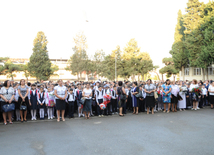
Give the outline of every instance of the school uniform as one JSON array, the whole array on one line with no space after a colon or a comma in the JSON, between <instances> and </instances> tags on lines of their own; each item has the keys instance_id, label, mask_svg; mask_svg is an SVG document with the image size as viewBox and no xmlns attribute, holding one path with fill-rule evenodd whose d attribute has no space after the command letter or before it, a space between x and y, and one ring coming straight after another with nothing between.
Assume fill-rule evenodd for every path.
<instances>
[{"instance_id":1,"label":"school uniform","mask_svg":"<svg viewBox=\"0 0 214 155\"><path fill-rule=\"evenodd\" d=\"M113 90L111 92L112 99L111 97L112 111L113 113L117 112L117 97L116 92L117 91Z\"/></svg>"},{"instance_id":2,"label":"school uniform","mask_svg":"<svg viewBox=\"0 0 214 155\"><path fill-rule=\"evenodd\" d=\"M54 113L54 106L51 104L56 102L55 101L54 91L50 91L52 92L47 92L46 94L46 98L45 96L46 100L47 101L45 101L47 109L48 119L53 119Z\"/></svg>"},{"instance_id":3,"label":"school uniform","mask_svg":"<svg viewBox=\"0 0 214 155\"><path fill-rule=\"evenodd\" d=\"M43 91L42 93L38 93L37 96L38 106L40 113L39 111L40 115L40 119L44 119L44 115L45 105L45 94ZM44 105L41 105L42 104Z\"/></svg>"},{"instance_id":4,"label":"school uniform","mask_svg":"<svg viewBox=\"0 0 214 155\"><path fill-rule=\"evenodd\" d=\"M203 100L202 98L203 102L203 106L207 105L206 104L207 90L206 88L202 88L202 96Z\"/></svg>"},{"instance_id":5,"label":"school uniform","mask_svg":"<svg viewBox=\"0 0 214 155\"><path fill-rule=\"evenodd\" d=\"M13 116L17 116L15 118L17 121L21 120L20 117L20 112L19 108L20 110L20 105L18 104L18 100L19 96L18 91L17 89L14 89L15 93L14 91L14 101L13 101L15 105L15 115Z\"/></svg>"},{"instance_id":6,"label":"school uniform","mask_svg":"<svg viewBox=\"0 0 214 155\"><path fill-rule=\"evenodd\" d=\"M77 89L77 98L76 96L77 100L76 99L77 103L77 107L81 107L80 100L81 102L82 94L82 90Z\"/></svg>"},{"instance_id":7,"label":"school uniform","mask_svg":"<svg viewBox=\"0 0 214 155\"><path fill-rule=\"evenodd\" d=\"M139 89L139 93L141 93L142 97L139 98L139 105L139 112L145 112L145 100L143 96L143 89L142 91L140 90ZM142 100L140 100L140 99L144 99Z\"/></svg>"},{"instance_id":8,"label":"school uniform","mask_svg":"<svg viewBox=\"0 0 214 155\"><path fill-rule=\"evenodd\" d=\"M111 110L110 109L112 105L110 101L107 105L106 109L104 110L104 114L108 116L108 115L112 115ZM109 94L111 94L111 90L109 89L104 89L104 95L107 94L111 95ZM106 100L105 98L104 101Z\"/></svg>"},{"instance_id":9,"label":"school uniform","mask_svg":"<svg viewBox=\"0 0 214 155\"><path fill-rule=\"evenodd\" d=\"M68 112L69 118L73 118L74 116L74 105L75 99L76 97L74 93L70 94L69 92L67 99L68 105Z\"/></svg>"},{"instance_id":10,"label":"school uniform","mask_svg":"<svg viewBox=\"0 0 214 155\"><path fill-rule=\"evenodd\" d=\"M96 102L99 104L103 103L104 99L103 101L104 90L98 91L100 90L96 90L95 95L96 93ZM96 104L97 110L97 115L100 116L98 115L103 115L104 111L105 110L101 110L99 106L99 105Z\"/></svg>"},{"instance_id":11,"label":"school uniform","mask_svg":"<svg viewBox=\"0 0 214 155\"><path fill-rule=\"evenodd\" d=\"M38 93L37 95L37 90L29 90L29 99L31 103L31 106L30 107L32 120L36 120L36 112L38 107L37 104L37 97Z\"/></svg>"}]
</instances>

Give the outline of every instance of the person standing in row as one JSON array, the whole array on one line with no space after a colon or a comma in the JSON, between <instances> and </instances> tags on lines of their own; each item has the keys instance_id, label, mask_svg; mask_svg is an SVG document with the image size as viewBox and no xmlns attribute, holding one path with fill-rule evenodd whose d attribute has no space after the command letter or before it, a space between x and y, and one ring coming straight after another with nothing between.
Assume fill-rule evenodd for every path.
<instances>
[{"instance_id":1,"label":"person standing in row","mask_svg":"<svg viewBox=\"0 0 214 155\"><path fill-rule=\"evenodd\" d=\"M122 113L124 105L126 101L126 99L121 97L125 95L126 96L125 88L121 85L123 85L123 82L121 81L119 81L118 84L117 92L118 98L119 113L119 116L123 117L124 115Z\"/></svg>"},{"instance_id":2,"label":"person standing in row","mask_svg":"<svg viewBox=\"0 0 214 155\"><path fill-rule=\"evenodd\" d=\"M26 84L25 85L25 81L26 80L22 79L20 81L20 87L19 85L18 90L19 96L18 103L21 107L21 105L28 107L29 107L28 104L29 106L28 93L29 95L29 90ZM23 121L27 122L26 115L27 117L27 108L25 111L21 109L20 110L21 122L23 122ZM23 114L24 112L24 116L23 118Z\"/></svg>"},{"instance_id":3,"label":"person standing in row","mask_svg":"<svg viewBox=\"0 0 214 155\"><path fill-rule=\"evenodd\" d=\"M214 81L212 81L212 82L208 89L209 95L209 100L211 105L211 109L213 109L214 101Z\"/></svg>"},{"instance_id":4,"label":"person standing in row","mask_svg":"<svg viewBox=\"0 0 214 155\"><path fill-rule=\"evenodd\" d=\"M198 104L198 95L192 92L193 88L198 88L199 87L197 83L197 80L194 79L192 82L192 84L190 86L190 90L193 104L193 106L192 110L197 110Z\"/></svg>"},{"instance_id":5,"label":"person standing in row","mask_svg":"<svg viewBox=\"0 0 214 155\"><path fill-rule=\"evenodd\" d=\"M133 82L132 97L133 110L133 114L139 115L138 114L139 100L135 95L139 93L139 87L137 86L137 82Z\"/></svg>"},{"instance_id":6,"label":"person standing in row","mask_svg":"<svg viewBox=\"0 0 214 155\"><path fill-rule=\"evenodd\" d=\"M75 97L76 99L74 92L72 88L70 88L67 99L68 105L68 109L69 109L68 113L69 115L69 119L72 118L74 118L74 107Z\"/></svg>"},{"instance_id":7,"label":"person standing in row","mask_svg":"<svg viewBox=\"0 0 214 155\"><path fill-rule=\"evenodd\" d=\"M175 81L173 81L171 85L171 102L172 112L177 112L178 97L179 91L180 91L179 87L175 84Z\"/></svg>"},{"instance_id":8,"label":"person standing in row","mask_svg":"<svg viewBox=\"0 0 214 155\"><path fill-rule=\"evenodd\" d=\"M31 113L32 119L30 120L36 120L36 114L38 103L37 98L37 94L36 85L34 84L32 84L31 89L29 95L29 104L31 109Z\"/></svg>"},{"instance_id":9,"label":"person standing in row","mask_svg":"<svg viewBox=\"0 0 214 155\"><path fill-rule=\"evenodd\" d=\"M166 110L166 104L168 104L168 109L167 113L171 112L170 111L171 99L171 91L172 89L170 84L170 80L168 78L165 83L165 84L162 85L163 99L164 107L164 111L163 111L165 114Z\"/></svg>"},{"instance_id":10,"label":"person standing in row","mask_svg":"<svg viewBox=\"0 0 214 155\"><path fill-rule=\"evenodd\" d=\"M66 104L65 99L67 96L67 90L65 86L63 86L63 82L60 78L58 81L58 87L57 85L54 89L54 94L56 99L56 103L57 117L57 122L61 121L60 120L60 112L62 116L62 121L65 121L65 117L64 119Z\"/></svg>"},{"instance_id":11,"label":"person standing in row","mask_svg":"<svg viewBox=\"0 0 214 155\"><path fill-rule=\"evenodd\" d=\"M112 96L111 100L112 108L112 113L118 114L117 111L117 93L116 95L117 88L115 84L113 87L113 90L111 92L111 96Z\"/></svg>"},{"instance_id":12,"label":"person standing in row","mask_svg":"<svg viewBox=\"0 0 214 155\"><path fill-rule=\"evenodd\" d=\"M88 83L87 82L86 87L83 91L83 97L85 97L85 102L83 106L83 111L85 115L85 116L86 119L90 119L91 106L92 102L92 90L90 88L90 84Z\"/></svg>"},{"instance_id":13,"label":"person standing in row","mask_svg":"<svg viewBox=\"0 0 214 155\"><path fill-rule=\"evenodd\" d=\"M42 121L44 119L45 107L45 99L46 101L44 89L42 86L40 89L40 92L38 93L37 94L38 108L39 108L40 118Z\"/></svg>"},{"instance_id":14,"label":"person standing in row","mask_svg":"<svg viewBox=\"0 0 214 155\"><path fill-rule=\"evenodd\" d=\"M13 86L12 88L9 80L6 80L4 83L4 84L0 91L1 102L1 109L2 109L2 105L3 106L7 104L11 104L13 100L14 96L14 91ZM11 111L7 112L6 112L2 110L2 116L3 114L4 125L7 125L7 121L6 119L8 115L9 123L11 124L13 123L11 119L12 118L11 113Z\"/></svg>"},{"instance_id":15,"label":"person standing in row","mask_svg":"<svg viewBox=\"0 0 214 155\"><path fill-rule=\"evenodd\" d=\"M101 110L100 108L100 104L102 104L104 102L103 97L104 93L102 89L102 86L100 85L99 84L98 88L95 93L96 97L96 101L97 105L96 108L97 106L97 113L98 117L103 117L104 110Z\"/></svg>"},{"instance_id":16,"label":"person standing in row","mask_svg":"<svg viewBox=\"0 0 214 155\"><path fill-rule=\"evenodd\" d=\"M154 94L155 90L156 92L156 87L152 84L152 80L150 79L147 80L147 85L145 85L146 99L147 114L149 114L150 108L152 108L152 114L154 114L155 101Z\"/></svg>"}]
</instances>

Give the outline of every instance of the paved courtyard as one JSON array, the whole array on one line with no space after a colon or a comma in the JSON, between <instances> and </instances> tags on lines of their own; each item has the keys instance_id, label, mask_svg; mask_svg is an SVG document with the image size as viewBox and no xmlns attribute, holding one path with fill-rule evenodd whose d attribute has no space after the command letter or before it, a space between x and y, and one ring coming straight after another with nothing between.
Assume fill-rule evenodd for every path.
<instances>
[{"instance_id":1,"label":"paved courtyard","mask_svg":"<svg viewBox=\"0 0 214 155\"><path fill-rule=\"evenodd\" d=\"M26 123L21 123L17 122L12 125L0 125L0 155L12 155L16 154L29 155L53 155L57 154L80 155L115 155L145 155L160 155L164 154L173 155L214 155L214 110L208 109L209 108L196 111L188 111L167 114L160 112L153 115L146 115L146 113L141 113L137 115L128 114L124 117L115 116L107 116L102 118L92 117L89 121L82 118L66 119L66 122L56 122L56 120L33 121L29 121Z\"/></svg>"}]
</instances>

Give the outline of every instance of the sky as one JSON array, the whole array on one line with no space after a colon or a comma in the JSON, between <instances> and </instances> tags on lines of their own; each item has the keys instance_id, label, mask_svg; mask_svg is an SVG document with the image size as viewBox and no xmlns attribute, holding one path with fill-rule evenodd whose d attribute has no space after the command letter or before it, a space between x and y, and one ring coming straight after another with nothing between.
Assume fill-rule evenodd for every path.
<instances>
[{"instance_id":1,"label":"sky","mask_svg":"<svg viewBox=\"0 0 214 155\"><path fill-rule=\"evenodd\" d=\"M58 59L62 58L69 59L73 52L74 43L73 39L78 32L83 31L87 38L88 47L87 52L91 56L98 50L102 49L106 54L110 54L112 50L115 50L117 45L119 45L122 51L130 39L135 38L142 52L149 52L154 64L163 67L162 60L165 57L170 57L169 52L174 41L174 37L175 27L177 23L177 14L180 8L184 15L185 12L186 4L189 0L57 0L0 0L0 19L1 23L0 28L0 57L23 58L28 58L31 56L33 47L33 41L39 31L43 31L47 38L48 42L47 46L50 58L54 59ZM210 0L203 0L199 1L207 3Z\"/></svg>"}]
</instances>

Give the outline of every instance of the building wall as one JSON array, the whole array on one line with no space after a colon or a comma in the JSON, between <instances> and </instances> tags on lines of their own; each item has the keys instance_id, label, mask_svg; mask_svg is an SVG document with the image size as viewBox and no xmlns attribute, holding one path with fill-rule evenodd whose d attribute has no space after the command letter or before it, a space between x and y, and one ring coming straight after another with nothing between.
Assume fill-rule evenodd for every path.
<instances>
[{"instance_id":1,"label":"building wall","mask_svg":"<svg viewBox=\"0 0 214 155\"><path fill-rule=\"evenodd\" d=\"M199 80L203 80L203 72L201 68L200 67L201 73L200 75L195 75L194 73L194 69L196 68L192 67L189 67L189 75L185 75L185 68L182 68L181 72L180 70L180 80L187 80L192 81L194 79ZM204 75L204 80L209 80L214 79L214 67L210 66L209 69L210 69L209 72L209 74L206 68ZM212 67L212 72L211 70ZM208 75L208 78L207 76Z\"/></svg>"}]
</instances>

